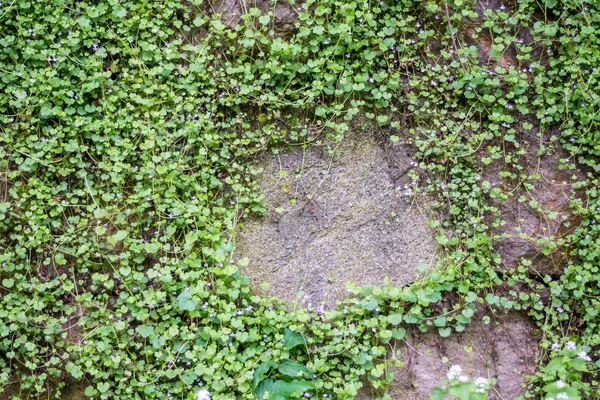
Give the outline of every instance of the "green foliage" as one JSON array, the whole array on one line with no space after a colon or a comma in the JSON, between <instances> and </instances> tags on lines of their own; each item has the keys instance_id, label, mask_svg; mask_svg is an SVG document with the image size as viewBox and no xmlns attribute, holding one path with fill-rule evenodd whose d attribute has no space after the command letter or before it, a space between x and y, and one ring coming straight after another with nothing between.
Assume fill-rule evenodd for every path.
<instances>
[{"instance_id":1,"label":"green foliage","mask_svg":"<svg viewBox=\"0 0 600 400\"><path fill-rule=\"evenodd\" d=\"M596 174L578 184L584 199L570 199L582 225L564 240L573 256L564 276L543 285L523 269L504 271L494 248L503 222L498 204L535 185L522 166L526 133L540 123L540 134L557 129L540 152L561 144L581 166L599 172L598 45L598 6L578 1L526 1L477 15L475 2L447 2L309 0L299 7L297 32L289 39L273 36L274 14L250 7L236 26L227 26L201 1L16 1L0 6L0 270L0 389L16 378L24 394L33 397L46 393L46 386L69 377L89 382L84 394L96 398L185 398L202 386L216 398L280 399L303 396L353 398L364 382L384 391L393 377L386 368L388 347L405 338L408 325L447 336L464 330L474 318L477 303L509 309L527 309L543 331L542 348L573 339L578 349L556 348L546 354L530 388L532 394L555 396L562 390L574 399L598 395L597 370L600 366L584 358L600 347L598 332L600 240L600 199ZM257 295L230 259L232 230L241 216L265 212L251 160L257 153L290 145L337 144L357 114L393 129L406 127L418 149L412 187L404 192L427 191L434 200L432 228L443 251L436 268L410 287L349 288L356 294L330 313L291 308L279 301ZM490 36L490 61L484 64L476 47L468 44L459 29L475 18L481 21L473 36ZM476 399L481 393L470 383L449 381L437 394ZM501 164L502 188L481 175L485 165ZM502 63L506 53L515 53L518 65ZM539 238L547 251L557 245L553 238ZM549 304L538 304L547 285L551 293ZM399 142L404 135L394 131L389 140ZM519 36L519 29L529 29L534 37Z\"/></svg>"}]
</instances>

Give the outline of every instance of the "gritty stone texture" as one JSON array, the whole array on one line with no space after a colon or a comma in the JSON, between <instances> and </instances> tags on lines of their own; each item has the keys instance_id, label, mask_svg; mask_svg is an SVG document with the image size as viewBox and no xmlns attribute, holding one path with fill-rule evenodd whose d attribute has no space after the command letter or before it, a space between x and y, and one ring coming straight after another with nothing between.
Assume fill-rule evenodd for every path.
<instances>
[{"instance_id":1,"label":"gritty stone texture","mask_svg":"<svg viewBox=\"0 0 600 400\"><path fill-rule=\"evenodd\" d=\"M332 158L323 147L312 146L266 157L262 162L265 169L260 182L268 206L267 216L245 221L237 236L235 258L249 257L251 263L241 271L254 279L254 283L271 282L268 293L290 301L296 299L297 292L304 291L302 299L305 305L332 307L347 295L345 284L349 280L361 286L381 285L387 277L394 285L405 285L417 279L419 263L432 263L435 248L432 233L428 226L428 211L419 197L406 197L403 185L409 182L410 148L400 144L386 150L372 130L350 133L339 146L340 155Z\"/></svg>"},{"instance_id":2,"label":"gritty stone texture","mask_svg":"<svg viewBox=\"0 0 600 400\"><path fill-rule=\"evenodd\" d=\"M580 217L574 214L569 205L569 199L577 196L577 192L573 189L573 184L585 177L584 171L563 169L560 168L561 161L569 158L565 151L558 149L550 154L539 155L540 139L533 133L521 133L524 140L525 153L519 161L527 173L531 187L528 191L526 201L519 201L517 195L497 204L502 214L502 218L506 223L496 230L495 234L503 236L495 244L495 249L502 256L503 267L515 267L522 258L528 259L532 262L528 269L534 275L561 275L567 258L564 246L559 245L548 254L543 254L541 246L537 242L537 238L549 236L557 239L562 238L573 232L580 224ZM484 170L484 178L490 181L494 186L502 187L509 193L514 183L504 181L500 176L503 166L496 164L492 164ZM532 201L536 201L543 213L530 207ZM555 213L553 220L549 217L549 213ZM525 233L528 237L521 237L518 233Z\"/></svg>"},{"instance_id":3,"label":"gritty stone texture","mask_svg":"<svg viewBox=\"0 0 600 400\"><path fill-rule=\"evenodd\" d=\"M526 375L533 374L536 370L536 358L537 340L531 334L535 329L535 325L525 314L513 312L492 316L489 325L481 321L481 315L461 333L456 333L446 338L442 338L435 332L423 334L413 329L409 334L407 341L398 344L399 352L403 354L400 358L405 363L405 367L394 367L393 372L395 377L388 392L392 399L414 400L429 399L429 395L436 386L440 386L447 377L448 368L453 365L460 365L464 373L472 379L476 377L495 378L498 382L490 391L488 400L513 399L525 394L523 385L526 381ZM356 399L371 400L382 393L373 393L366 387Z\"/></svg>"},{"instance_id":4,"label":"gritty stone texture","mask_svg":"<svg viewBox=\"0 0 600 400\"><path fill-rule=\"evenodd\" d=\"M274 4L268 0L215 0L212 5L211 9L215 12L221 15L221 21L230 28L233 28L240 23L243 15L251 8L258 8L264 16L271 11L274 17L271 26L276 36L283 37L290 37L296 30L296 25L299 21L298 14L302 8L302 2L295 2L292 4L286 0L278 1Z\"/></svg>"}]
</instances>

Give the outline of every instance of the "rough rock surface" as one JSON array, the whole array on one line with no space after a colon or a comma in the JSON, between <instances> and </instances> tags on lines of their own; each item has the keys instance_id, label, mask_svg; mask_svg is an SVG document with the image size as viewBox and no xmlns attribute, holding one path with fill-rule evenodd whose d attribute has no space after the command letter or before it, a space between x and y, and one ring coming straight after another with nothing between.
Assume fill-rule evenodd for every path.
<instances>
[{"instance_id":1,"label":"rough rock surface","mask_svg":"<svg viewBox=\"0 0 600 400\"><path fill-rule=\"evenodd\" d=\"M413 330L406 342L399 344L396 354L401 353L400 360L405 363L405 367L393 367L394 380L387 393L395 400L428 400L430 392L445 379L451 365L460 365L464 373L471 378L480 377L497 379L497 383L490 391L488 400L513 399L526 393L523 385L526 381L526 375L533 374L536 369L536 357L537 341L532 334L536 326L523 314L511 312L492 317L491 322L486 324L480 320L472 323L461 333L456 333L444 339L435 332L423 334ZM355 398L366 400L375 398L382 393L372 393L366 388Z\"/></svg>"},{"instance_id":2,"label":"rough rock surface","mask_svg":"<svg viewBox=\"0 0 600 400\"><path fill-rule=\"evenodd\" d=\"M410 148L397 143L392 153L384 151L375 134L368 131L350 133L340 144L340 155L333 158L322 148L311 146L270 156L262 162L265 169L260 183L268 208L266 217L247 220L237 236L235 258L249 257L250 263L242 272L254 279L255 284L263 282L271 283L268 293L290 301L295 300L298 292L303 290L304 296L300 300L306 305L333 307L336 301L348 296L344 282L351 281L362 286L383 284L386 277L395 285L405 285L417 279L419 264L432 262L435 249L432 233L428 226L428 212L421 198L406 196L404 186L409 182Z\"/></svg>"},{"instance_id":3,"label":"rough rock surface","mask_svg":"<svg viewBox=\"0 0 600 400\"><path fill-rule=\"evenodd\" d=\"M561 275L566 259L563 246L557 246L546 256L537 242L538 238L549 236L559 239L571 233L579 224L579 218L573 214L569 204L569 198L573 198L576 193L571 185L585 176L581 170L560 169L561 160L568 159L568 155L562 150L558 149L551 154L538 155L541 140L533 133L522 133L525 138L525 153L519 163L526 171L532 185L526 194L524 201L519 201L519 196L514 196L500 205L502 217L507 223L495 233L511 235L499 240L495 248L501 256L505 267L514 267L522 257L533 261L529 269L532 274L547 275ZM507 185L498 174L503 167L492 164L484 173L484 177L495 185ZM544 212L534 209L531 205L537 203ZM507 191L511 192L511 186L506 186ZM519 233L523 233L528 236L521 237Z\"/></svg>"},{"instance_id":4,"label":"rough rock surface","mask_svg":"<svg viewBox=\"0 0 600 400\"><path fill-rule=\"evenodd\" d=\"M274 32L277 36L289 37L296 29L296 24L298 21L298 13L301 8L302 1L291 4L288 0L277 1L273 8L272 2L268 0L215 0L213 7L214 12L221 15L221 21L226 25L232 28L239 24L243 15L251 8L255 7L261 10L264 15L271 11L273 12L274 18L271 24Z\"/></svg>"}]
</instances>

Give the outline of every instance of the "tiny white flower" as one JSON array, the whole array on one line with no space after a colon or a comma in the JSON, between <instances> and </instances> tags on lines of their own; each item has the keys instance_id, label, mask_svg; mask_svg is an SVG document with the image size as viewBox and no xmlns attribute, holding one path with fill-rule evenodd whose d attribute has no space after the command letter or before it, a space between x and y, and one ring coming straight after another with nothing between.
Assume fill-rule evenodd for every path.
<instances>
[{"instance_id":1,"label":"tiny white flower","mask_svg":"<svg viewBox=\"0 0 600 400\"><path fill-rule=\"evenodd\" d=\"M195 396L195 400L209 400L211 399L210 394L207 390L200 390L196 392Z\"/></svg>"},{"instance_id":2,"label":"tiny white flower","mask_svg":"<svg viewBox=\"0 0 600 400\"><path fill-rule=\"evenodd\" d=\"M558 380L557 382L556 380L556 387L559 388L559 389L564 387L565 385L565 384L562 380Z\"/></svg>"},{"instance_id":3,"label":"tiny white flower","mask_svg":"<svg viewBox=\"0 0 600 400\"><path fill-rule=\"evenodd\" d=\"M469 380L468 376L464 375L460 375L462 376L459 376L458 381L461 383L467 383Z\"/></svg>"},{"instance_id":4,"label":"tiny white flower","mask_svg":"<svg viewBox=\"0 0 600 400\"><path fill-rule=\"evenodd\" d=\"M587 354L585 351L581 351L578 355L578 358L582 359L582 360L590 362L591 360L591 359Z\"/></svg>"},{"instance_id":5,"label":"tiny white flower","mask_svg":"<svg viewBox=\"0 0 600 400\"><path fill-rule=\"evenodd\" d=\"M557 343L553 343L551 346L551 350L555 351L559 349L560 345Z\"/></svg>"},{"instance_id":6,"label":"tiny white flower","mask_svg":"<svg viewBox=\"0 0 600 400\"><path fill-rule=\"evenodd\" d=\"M569 350L574 350L576 349L576 345L575 342L571 341L568 341L566 344L566 348Z\"/></svg>"},{"instance_id":7,"label":"tiny white flower","mask_svg":"<svg viewBox=\"0 0 600 400\"><path fill-rule=\"evenodd\" d=\"M462 373L462 368L458 365L454 365L452 366L451 366L447 374L449 380L450 379L457 379Z\"/></svg>"},{"instance_id":8,"label":"tiny white flower","mask_svg":"<svg viewBox=\"0 0 600 400\"><path fill-rule=\"evenodd\" d=\"M481 377L477 377L473 382L475 386L480 387L486 387L488 384L488 379Z\"/></svg>"},{"instance_id":9,"label":"tiny white flower","mask_svg":"<svg viewBox=\"0 0 600 400\"><path fill-rule=\"evenodd\" d=\"M567 400L569 399L569 395L565 392L561 392L556 395L556 399Z\"/></svg>"}]
</instances>

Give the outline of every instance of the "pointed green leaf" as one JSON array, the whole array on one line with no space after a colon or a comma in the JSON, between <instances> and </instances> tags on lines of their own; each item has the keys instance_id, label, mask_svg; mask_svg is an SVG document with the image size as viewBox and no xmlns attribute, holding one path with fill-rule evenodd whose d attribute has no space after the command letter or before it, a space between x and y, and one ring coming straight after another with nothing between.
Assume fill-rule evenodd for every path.
<instances>
[{"instance_id":1,"label":"pointed green leaf","mask_svg":"<svg viewBox=\"0 0 600 400\"><path fill-rule=\"evenodd\" d=\"M299 372L307 371L307 368L302 364L295 362L291 360L286 359L282 360L278 368L278 371L283 374L292 377L297 377Z\"/></svg>"},{"instance_id":2,"label":"pointed green leaf","mask_svg":"<svg viewBox=\"0 0 600 400\"><path fill-rule=\"evenodd\" d=\"M285 328L284 335L284 337L285 349L288 350L292 349L300 345L304 345L304 340L302 336L298 333Z\"/></svg>"}]
</instances>

